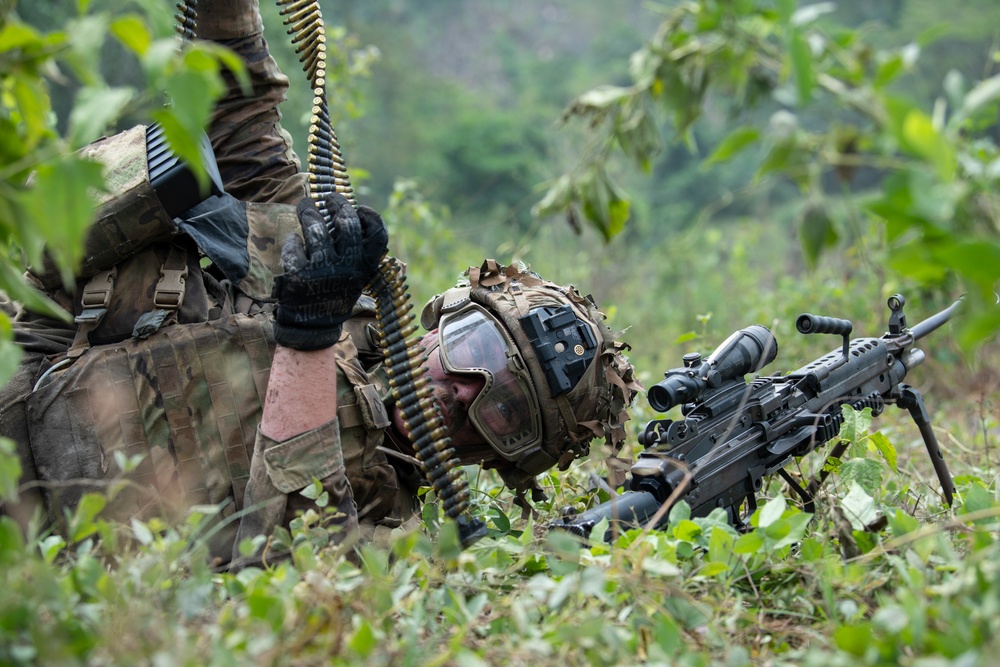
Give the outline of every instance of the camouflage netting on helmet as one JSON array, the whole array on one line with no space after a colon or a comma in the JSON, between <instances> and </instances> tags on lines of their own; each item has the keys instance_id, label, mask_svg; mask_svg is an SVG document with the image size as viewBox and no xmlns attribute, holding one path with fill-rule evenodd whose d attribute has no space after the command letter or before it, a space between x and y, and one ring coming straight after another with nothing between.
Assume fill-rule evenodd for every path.
<instances>
[{"instance_id":1,"label":"camouflage netting on helmet","mask_svg":"<svg viewBox=\"0 0 1000 667\"><path fill-rule=\"evenodd\" d=\"M605 316L600 312L591 296L582 296L573 285L561 286L545 280L522 266L504 266L493 260L486 260L481 267L470 267L466 274L469 299L488 309L505 325L525 360L540 404L543 433L538 454L517 460L514 466L500 466L498 470L507 485L522 492L534 483L535 476L555 465L564 471L574 459L588 454L590 442L595 438L603 438L613 454L619 451L625 439L624 423L629 419L628 409L641 386L636 379L633 367L623 354L628 348L604 322ZM533 310L545 306L560 306L570 304L577 318L589 326L597 342L596 354L579 381L566 393L554 397L532 346L519 320ZM426 330L434 329L441 316L447 294L454 297L452 290L431 300L424 309L421 321Z\"/></svg>"}]
</instances>

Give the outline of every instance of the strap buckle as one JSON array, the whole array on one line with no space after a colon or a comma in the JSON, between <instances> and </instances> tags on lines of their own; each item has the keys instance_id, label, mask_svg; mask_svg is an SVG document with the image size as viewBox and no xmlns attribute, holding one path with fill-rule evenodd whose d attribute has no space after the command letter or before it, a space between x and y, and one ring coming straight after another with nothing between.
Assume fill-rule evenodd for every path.
<instances>
[{"instance_id":1,"label":"strap buckle","mask_svg":"<svg viewBox=\"0 0 1000 667\"><path fill-rule=\"evenodd\" d=\"M99 272L90 279L84 288L81 297L81 312L73 319L76 324L92 324L96 326L105 314L110 303L114 287L114 282L117 276L117 267L112 267L111 269Z\"/></svg>"},{"instance_id":2,"label":"strap buckle","mask_svg":"<svg viewBox=\"0 0 1000 667\"><path fill-rule=\"evenodd\" d=\"M185 291L185 283L188 273L188 268L186 264L182 270L162 268L160 272L161 276L156 286L153 300L155 308L167 310L178 310L183 302Z\"/></svg>"}]
</instances>

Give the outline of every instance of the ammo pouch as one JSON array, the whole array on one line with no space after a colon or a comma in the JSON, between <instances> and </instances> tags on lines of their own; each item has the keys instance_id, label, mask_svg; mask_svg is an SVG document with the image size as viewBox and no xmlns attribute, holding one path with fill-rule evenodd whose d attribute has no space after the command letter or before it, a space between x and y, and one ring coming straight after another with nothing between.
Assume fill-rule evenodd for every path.
<instances>
[{"instance_id":1,"label":"ammo pouch","mask_svg":"<svg viewBox=\"0 0 1000 667\"><path fill-rule=\"evenodd\" d=\"M166 327L147 339L129 339L117 344L91 347L68 367L52 370L26 400L28 426L38 477L51 484L46 487L52 519L58 521L58 508L75 506L83 492L108 489L98 481L92 486L78 480L111 480L124 476L118 462L142 455L141 461L109 503L107 511L114 517L176 515L196 504L216 504L232 498L227 513L242 504L257 427L260 420L273 351L273 336L267 315L236 314L213 321Z\"/></svg>"},{"instance_id":2,"label":"ammo pouch","mask_svg":"<svg viewBox=\"0 0 1000 667\"><path fill-rule=\"evenodd\" d=\"M109 269L156 242L170 240L178 231L172 219L204 199L190 170L167 147L159 125L137 126L113 136L101 139L80 150L80 154L104 164L108 191L96 194L98 206L95 218L84 239L83 259L77 274L77 279L88 279L100 272ZM48 292L62 287L61 275L46 255L41 267L29 267L28 271ZM203 160L212 180L212 194L220 194L223 189L210 144L205 136L202 145Z\"/></svg>"}]
</instances>

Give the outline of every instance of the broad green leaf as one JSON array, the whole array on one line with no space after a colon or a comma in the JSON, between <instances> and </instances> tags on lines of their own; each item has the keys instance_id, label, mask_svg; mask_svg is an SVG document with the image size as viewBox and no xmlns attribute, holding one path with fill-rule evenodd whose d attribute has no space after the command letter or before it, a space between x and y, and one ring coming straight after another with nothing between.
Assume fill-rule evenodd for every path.
<instances>
[{"instance_id":1,"label":"broad green leaf","mask_svg":"<svg viewBox=\"0 0 1000 667\"><path fill-rule=\"evenodd\" d=\"M805 513L798 513L783 519L788 524L789 528L788 532L783 536L779 538L772 548L779 549L786 547L801 541L805 533L807 526L811 522L813 515Z\"/></svg>"},{"instance_id":2,"label":"broad green leaf","mask_svg":"<svg viewBox=\"0 0 1000 667\"><path fill-rule=\"evenodd\" d=\"M148 545L152 543L154 538L153 533L146 524L134 517L131 520L131 526L133 535L141 544Z\"/></svg>"},{"instance_id":3,"label":"broad green leaf","mask_svg":"<svg viewBox=\"0 0 1000 667\"><path fill-rule=\"evenodd\" d=\"M992 239L981 240L963 240L950 244L944 244L937 250L938 254L947 265L953 267L964 277L978 286L983 294L990 295L1000 282L1000 243Z\"/></svg>"},{"instance_id":4,"label":"broad green leaf","mask_svg":"<svg viewBox=\"0 0 1000 667\"><path fill-rule=\"evenodd\" d=\"M824 15L834 12L836 9L836 3L830 2L819 2L801 7L795 10L790 19L791 26L803 26L814 22Z\"/></svg>"},{"instance_id":5,"label":"broad green leaf","mask_svg":"<svg viewBox=\"0 0 1000 667\"><path fill-rule=\"evenodd\" d=\"M799 551L803 559L808 562L815 562L819 560L823 557L825 552L824 547L824 543L814 538L805 538L801 543Z\"/></svg>"},{"instance_id":6,"label":"broad green leaf","mask_svg":"<svg viewBox=\"0 0 1000 667\"><path fill-rule=\"evenodd\" d=\"M870 624L866 622L856 625L845 625L836 628L833 635L834 640L838 648L848 653L862 658L866 653L872 641L872 629Z\"/></svg>"},{"instance_id":7,"label":"broad green leaf","mask_svg":"<svg viewBox=\"0 0 1000 667\"><path fill-rule=\"evenodd\" d=\"M23 274L16 269L10 263L0 262L0 287L11 299L20 303L29 310L36 313L43 314L68 323L73 320L71 315L63 308L28 284L23 278Z\"/></svg>"},{"instance_id":8,"label":"broad green leaf","mask_svg":"<svg viewBox=\"0 0 1000 667\"><path fill-rule=\"evenodd\" d=\"M49 535L38 542L39 550L45 562L51 564L66 545L66 542L61 535Z\"/></svg>"},{"instance_id":9,"label":"broad green leaf","mask_svg":"<svg viewBox=\"0 0 1000 667\"><path fill-rule=\"evenodd\" d=\"M31 47L40 48L43 42L42 36L32 27L20 22L10 21L0 26L0 53Z\"/></svg>"},{"instance_id":10,"label":"broad green leaf","mask_svg":"<svg viewBox=\"0 0 1000 667\"><path fill-rule=\"evenodd\" d=\"M876 494L882 485L883 467L879 461L863 457L849 459L841 464L836 472L846 484L857 483L869 494Z\"/></svg>"},{"instance_id":11,"label":"broad green leaf","mask_svg":"<svg viewBox=\"0 0 1000 667\"><path fill-rule=\"evenodd\" d=\"M69 535L71 542L78 542L97 531L97 527L94 522L99 513L103 510L106 504L106 498L102 495L94 493L88 493L83 495L69 523Z\"/></svg>"},{"instance_id":12,"label":"broad green leaf","mask_svg":"<svg viewBox=\"0 0 1000 667\"><path fill-rule=\"evenodd\" d=\"M71 143L74 148L83 146L99 138L119 117L125 107L133 99L134 91L130 88L103 88L85 87L79 93L75 104L70 114L70 129Z\"/></svg>"},{"instance_id":13,"label":"broad green leaf","mask_svg":"<svg viewBox=\"0 0 1000 667\"><path fill-rule=\"evenodd\" d=\"M787 502L784 496L779 495L766 503L759 511L758 519L756 524L758 528L766 528L782 518L787 506Z\"/></svg>"},{"instance_id":14,"label":"broad green leaf","mask_svg":"<svg viewBox=\"0 0 1000 667\"><path fill-rule=\"evenodd\" d=\"M775 4L779 18L782 22L786 24L790 23L793 16L796 10L797 4L797 0L777 0Z\"/></svg>"},{"instance_id":15,"label":"broad green leaf","mask_svg":"<svg viewBox=\"0 0 1000 667\"><path fill-rule=\"evenodd\" d=\"M812 55L807 41L799 30L792 30L789 39L789 53L798 96L799 105L804 105L810 102L814 85L814 75L812 69Z\"/></svg>"},{"instance_id":16,"label":"broad green leaf","mask_svg":"<svg viewBox=\"0 0 1000 667\"><path fill-rule=\"evenodd\" d=\"M760 137L760 132L756 128L750 127L742 127L737 129L725 137L715 150L707 157L703 163L703 167L726 161L756 142Z\"/></svg>"},{"instance_id":17,"label":"broad green leaf","mask_svg":"<svg viewBox=\"0 0 1000 667\"><path fill-rule=\"evenodd\" d=\"M878 514L874 500L858 483L852 481L848 495L840 502L843 510L854 530L863 530L865 526L877 519Z\"/></svg>"},{"instance_id":18,"label":"broad green leaf","mask_svg":"<svg viewBox=\"0 0 1000 667\"><path fill-rule=\"evenodd\" d=\"M112 21L110 28L111 33L126 47L141 57L147 52L152 42L152 37L144 21L133 15L128 15Z\"/></svg>"},{"instance_id":19,"label":"broad green leaf","mask_svg":"<svg viewBox=\"0 0 1000 667\"><path fill-rule=\"evenodd\" d=\"M994 505L994 498L992 494L982 487L978 485L971 485L964 494L965 502L961 509L961 513L966 514L989 508Z\"/></svg>"},{"instance_id":20,"label":"broad green leaf","mask_svg":"<svg viewBox=\"0 0 1000 667\"><path fill-rule=\"evenodd\" d=\"M728 572L729 568L728 564L724 562L713 561L708 563L701 568L698 572L699 575L707 577L711 577L719 574Z\"/></svg>"},{"instance_id":21,"label":"broad green leaf","mask_svg":"<svg viewBox=\"0 0 1000 667\"><path fill-rule=\"evenodd\" d=\"M0 565L7 561L19 561L23 559L24 547L24 538L20 528L13 518L4 515L0 515Z\"/></svg>"},{"instance_id":22,"label":"broad green leaf","mask_svg":"<svg viewBox=\"0 0 1000 667\"><path fill-rule=\"evenodd\" d=\"M21 202L37 232L48 241L48 251L63 272L65 282L70 283L83 249L82 239L92 220L95 205L90 193L104 189L101 164L68 154L39 167L31 188L21 193Z\"/></svg>"},{"instance_id":23,"label":"broad green leaf","mask_svg":"<svg viewBox=\"0 0 1000 667\"><path fill-rule=\"evenodd\" d=\"M867 446L863 441L867 435L872 421L871 408L865 408L860 411L854 410L850 405L844 404L841 408L843 419L838 438L852 444L850 451L850 456L864 456Z\"/></svg>"},{"instance_id":24,"label":"broad green leaf","mask_svg":"<svg viewBox=\"0 0 1000 667\"><path fill-rule=\"evenodd\" d=\"M15 502L18 497L18 486L22 471L20 461L16 453L14 442L6 438L0 438L0 500L7 502Z\"/></svg>"},{"instance_id":25,"label":"broad green leaf","mask_svg":"<svg viewBox=\"0 0 1000 667\"><path fill-rule=\"evenodd\" d=\"M673 535L679 539L689 542L695 542L702 534L702 529L700 525L688 519L686 519L679 522L673 530Z\"/></svg>"},{"instance_id":26,"label":"broad green leaf","mask_svg":"<svg viewBox=\"0 0 1000 667\"><path fill-rule=\"evenodd\" d=\"M900 537L918 529L919 523L916 519L902 509L897 508L886 512L889 529L894 537Z\"/></svg>"},{"instance_id":27,"label":"broad green leaf","mask_svg":"<svg viewBox=\"0 0 1000 667\"><path fill-rule=\"evenodd\" d=\"M609 107L617 105L632 94L632 90L629 88L606 85L594 88L579 96L574 102L574 106L579 106L585 108L601 110L605 110Z\"/></svg>"},{"instance_id":28,"label":"broad green leaf","mask_svg":"<svg viewBox=\"0 0 1000 667\"><path fill-rule=\"evenodd\" d=\"M727 562L731 559L735 537L720 527L713 527L709 536L708 555L710 561Z\"/></svg>"},{"instance_id":29,"label":"broad green leaf","mask_svg":"<svg viewBox=\"0 0 1000 667\"><path fill-rule=\"evenodd\" d=\"M23 135L28 148L33 148L38 145L47 132L47 123L51 107L49 98L40 79L20 73L14 73L12 77L10 92L13 98L25 131Z\"/></svg>"},{"instance_id":30,"label":"broad green leaf","mask_svg":"<svg viewBox=\"0 0 1000 667\"><path fill-rule=\"evenodd\" d=\"M821 202L810 202L803 206L798 219L798 232L802 249L807 262L811 268L815 268L823 251L836 245L839 237L825 205Z\"/></svg>"},{"instance_id":31,"label":"broad green leaf","mask_svg":"<svg viewBox=\"0 0 1000 667\"><path fill-rule=\"evenodd\" d=\"M22 356L23 352L22 348L18 345L9 340L10 331L4 333L0 340L0 386L7 382L15 373ZM4 477L0 473L0 498L4 498ZM7 320L6 315L0 315L3 320Z\"/></svg>"},{"instance_id":32,"label":"broad green leaf","mask_svg":"<svg viewBox=\"0 0 1000 667\"><path fill-rule=\"evenodd\" d=\"M682 570L676 565L663 559L647 557L642 562L642 570L647 573L663 577L675 577L682 575Z\"/></svg>"},{"instance_id":33,"label":"broad green leaf","mask_svg":"<svg viewBox=\"0 0 1000 667\"><path fill-rule=\"evenodd\" d=\"M869 441L876 451L878 451L889 466L894 472L898 471L897 464L897 453L895 448L885 435L880 432L875 432L869 436Z\"/></svg>"},{"instance_id":34,"label":"broad green leaf","mask_svg":"<svg viewBox=\"0 0 1000 667\"><path fill-rule=\"evenodd\" d=\"M791 533L792 525L787 519L781 518L757 529L762 530L767 538L776 542L782 541Z\"/></svg>"},{"instance_id":35,"label":"broad green leaf","mask_svg":"<svg viewBox=\"0 0 1000 667\"><path fill-rule=\"evenodd\" d=\"M741 535L735 542L731 550L737 554L742 554L746 555L756 553L760 550L764 543L763 535L755 529L754 531Z\"/></svg>"},{"instance_id":36,"label":"broad green leaf","mask_svg":"<svg viewBox=\"0 0 1000 667\"><path fill-rule=\"evenodd\" d=\"M966 118L971 116L984 107L1000 99L1000 75L996 75L979 82L973 88L964 98L961 112Z\"/></svg>"},{"instance_id":37,"label":"broad green leaf","mask_svg":"<svg viewBox=\"0 0 1000 667\"><path fill-rule=\"evenodd\" d=\"M953 147L934 127L930 118L916 109L909 112L904 119L902 130L903 145L915 154L928 160L935 169L939 178L946 183L954 179L956 170L957 160Z\"/></svg>"}]
</instances>

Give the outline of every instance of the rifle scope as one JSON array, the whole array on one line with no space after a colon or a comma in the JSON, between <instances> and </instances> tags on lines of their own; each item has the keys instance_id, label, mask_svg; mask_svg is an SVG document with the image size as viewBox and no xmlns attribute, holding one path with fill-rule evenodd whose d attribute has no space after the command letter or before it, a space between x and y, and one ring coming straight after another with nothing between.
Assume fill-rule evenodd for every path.
<instances>
[{"instance_id":1,"label":"rifle scope","mask_svg":"<svg viewBox=\"0 0 1000 667\"><path fill-rule=\"evenodd\" d=\"M674 406L693 401L707 388L717 388L748 373L758 371L777 357L777 342L769 330L761 325L754 325L733 333L703 362L698 354L684 355L685 367L666 371L664 380L650 388L647 393L647 399L651 407L658 412L665 412Z\"/></svg>"}]
</instances>

